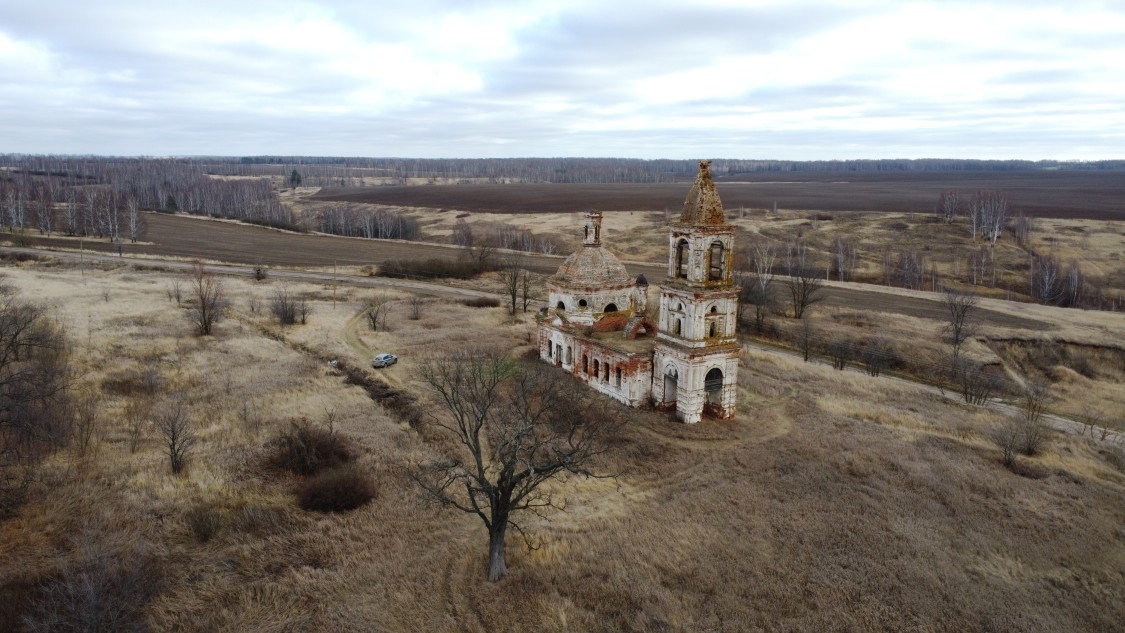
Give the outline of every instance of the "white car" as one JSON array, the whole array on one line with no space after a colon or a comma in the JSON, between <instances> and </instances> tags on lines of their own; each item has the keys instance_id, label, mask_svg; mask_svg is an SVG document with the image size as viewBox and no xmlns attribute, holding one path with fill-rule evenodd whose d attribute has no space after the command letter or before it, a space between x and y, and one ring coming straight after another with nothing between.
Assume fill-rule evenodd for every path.
<instances>
[{"instance_id":1,"label":"white car","mask_svg":"<svg viewBox=\"0 0 1125 633\"><path fill-rule=\"evenodd\" d=\"M389 353L382 353L375 356L372 361L372 368L383 368L391 366L397 362L397 356Z\"/></svg>"}]
</instances>

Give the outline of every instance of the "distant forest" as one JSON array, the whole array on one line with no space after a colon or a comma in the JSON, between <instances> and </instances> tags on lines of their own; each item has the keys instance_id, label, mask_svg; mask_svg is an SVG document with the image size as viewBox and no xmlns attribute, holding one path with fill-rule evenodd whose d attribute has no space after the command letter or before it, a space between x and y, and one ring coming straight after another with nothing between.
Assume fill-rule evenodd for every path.
<instances>
[{"instance_id":1,"label":"distant forest","mask_svg":"<svg viewBox=\"0 0 1125 633\"><path fill-rule=\"evenodd\" d=\"M278 156L154 158L79 156L0 155L0 169L7 170L9 179L16 172L45 176L70 184L101 182L108 172L175 172L174 181L185 176L226 176L290 178L295 170L303 186L354 187L373 184L367 179L381 179L388 184L404 184L411 179L473 183L486 182L603 184L691 182L698 170L698 160L651 160L612 158L550 158L434 159ZM802 161L714 159L711 172L720 180L736 179L740 174L834 172L870 173L885 172L955 172L1053 170L1125 170L1125 160L1085 161L966 160L962 159L897 159Z\"/></svg>"}]
</instances>

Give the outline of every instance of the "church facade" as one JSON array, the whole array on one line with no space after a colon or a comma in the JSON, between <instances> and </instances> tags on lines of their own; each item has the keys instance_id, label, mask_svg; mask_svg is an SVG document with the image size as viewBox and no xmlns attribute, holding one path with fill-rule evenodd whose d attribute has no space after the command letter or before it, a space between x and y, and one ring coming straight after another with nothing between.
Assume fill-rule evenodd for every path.
<instances>
[{"instance_id":1,"label":"church facade","mask_svg":"<svg viewBox=\"0 0 1125 633\"><path fill-rule=\"evenodd\" d=\"M634 280L618 259L602 245L602 213L591 212L584 214L583 247L569 257L548 281L548 307L539 314L537 329L540 359L571 373L600 392L634 408L650 404L674 412L683 422L696 423L704 417L733 418L737 402L737 372L741 349L736 337L737 289L732 278L734 228L728 224L710 173L708 160L703 162L678 220L668 226L668 274L660 286L658 302L650 306L648 282L643 275Z\"/></svg>"}]
</instances>

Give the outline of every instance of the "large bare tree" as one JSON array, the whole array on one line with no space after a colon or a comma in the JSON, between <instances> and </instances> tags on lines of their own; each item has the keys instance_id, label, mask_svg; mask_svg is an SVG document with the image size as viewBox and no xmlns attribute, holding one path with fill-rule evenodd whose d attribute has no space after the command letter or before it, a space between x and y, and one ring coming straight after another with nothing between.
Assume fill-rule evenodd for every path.
<instances>
[{"instance_id":1,"label":"large bare tree","mask_svg":"<svg viewBox=\"0 0 1125 633\"><path fill-rule=\"evenodd\" d=\"M506 575L505 540L509 526L517 530L527 542L528 535L518 518L528 513L540 515L554 506L552 496L543 490L543 484L566 474L603 477L593 472L593 460L608 449L606 440L618 424L604 410L592 411L589 391L543 364L514 361L498 350L467 349L450 357L424 362L419 373L434 396L440 414L432 416L432 423L450 442L442 458L415 470L413 476L429 498L480 518L489 532L488 580L495 581Z\"/></svg>"}]
</instances>

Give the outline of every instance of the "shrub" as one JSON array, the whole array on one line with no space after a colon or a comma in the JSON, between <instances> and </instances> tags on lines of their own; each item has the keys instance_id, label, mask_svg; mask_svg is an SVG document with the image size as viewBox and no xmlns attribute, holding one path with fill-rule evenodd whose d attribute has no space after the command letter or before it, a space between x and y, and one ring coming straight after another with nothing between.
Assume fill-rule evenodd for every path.
<instances>
[{"instance_id":1,"label":"shrub","mask_svg":"<svg viewBox=\"0 0 1125 633\"><path fill-rule=\"evenodd\" d=\"M353 460L355 455L347 440L338 434L333 429L315 426L305 418L290 421L289 429L273 441L273 452L270 460L273 466L299 475L312 475L327 469L343 465Z\"/></svg>"},{"instance_id":2,"label":"shrub","mask_svg":"<svg viewBox=\"0 0 1125 633\"><path fill-rule=\"evenodd\" d=\"M342 512L358 508L375 497L375 486L368 476L352 463L324 471L304 481L299 487L297 493L298 504L302 509L320 512Z\"/></svg>"},{"instance_id":3,"label":"shrub","mask_svg":"<svg viewBox=\"0 0 1125 633\"><path fill-rule=\"evenodd\" d=\"M379 266L378 276L413 278L445 278L468 279L472 278L491 269L487 264L469 260L457 260L434 258L422 260L404 259L387 261Z\"/></svg>"},{"instance_id":4,"label":"shrub","mask_svg":"<svg viewBox=\"0 0 1125 633\"><path fill-rule=\"evenodd\" d=\"M211 504L198 504L186 512L185 519L197 540L202 543L206 543L219 533L225 524L225 517L221 509Z\"/></svg>"},{"instance_id":5,"label":"shrub","mask_svg":"<svg viewBox=\"0 0 1125 633\"><path fill-rule=\"evenodd\" d=\"M461 302L468 307L484 308L485 307L499 307L500 303L499 299L488 297L478 297L471 299L466 299Z\"/></svg>"},{"instance_id":6,"label":"shrub","mask_svg":"<svg viewBox=\"0 0 1125 633\"><path fill-rule=\"evenodd\" d=\"M270 306L271 313L276 317L279 325L284 326L293 325L297 323L305 324L310 310L306 300L299 297L286 288L279 288L274 293L271 299Z\"/></svg>"}]
</instances>

